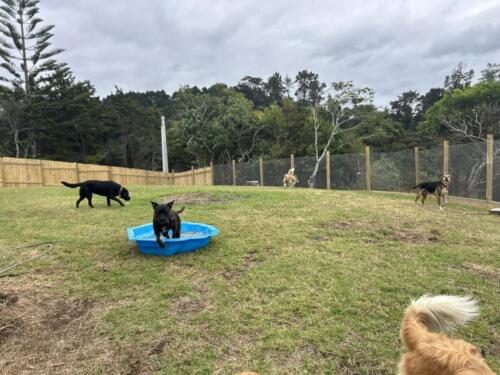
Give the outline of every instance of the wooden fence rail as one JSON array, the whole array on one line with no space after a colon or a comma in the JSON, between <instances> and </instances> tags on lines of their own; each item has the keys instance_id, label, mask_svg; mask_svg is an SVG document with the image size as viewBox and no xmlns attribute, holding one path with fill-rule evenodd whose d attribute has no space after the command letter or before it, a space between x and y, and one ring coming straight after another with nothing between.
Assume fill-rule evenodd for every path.
<instances>
[{"instance_id":1,"label":"wooden fence rail","mask_svg":"<svg viewBox=\"0 0 500 375\"><path fill-rule=\"evenodd\" d=\"M60 181L77 182L91 179L112 180L124 185L177 185L181 186L188 185L212 185L212 171L210 167L194 169L184 172L168 173L138 169L119 167L87 164L53 161L48 160L26 159L2 157L0 161L0 186L7 187L52 186L60 185Z\"/></svg>"}]
</instances>

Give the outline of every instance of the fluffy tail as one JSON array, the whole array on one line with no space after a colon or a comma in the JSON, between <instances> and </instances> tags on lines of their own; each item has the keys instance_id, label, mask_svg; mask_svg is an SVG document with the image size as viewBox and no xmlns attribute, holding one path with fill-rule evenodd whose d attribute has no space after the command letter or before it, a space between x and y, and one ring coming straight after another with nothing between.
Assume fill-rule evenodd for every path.
<instances>
[{"instance_id":1,"label":"fluffy tail","mask_svg":"<svg viewBox=\"0 0 500 375\"><path fill-rule=\"evenodd\" d=\"M176 211L178 215L179 214L182 213L185 209L185 207L181 207L183 208L178 211Z\"/></svg>"},{"instance_id":2,"label":"fluffy tail","mask_svg":"<svg viewBox=\"0 0 500 375\"><path fill-rule=\"evenodd\" d=\"M430 331L448 331L452 330L459 325L463 325L479 316L479 308L477 305L477 301L470 297L452 296L443 295L435 296L424 295L417 300L412 302L406 311L401 326L401 338L407 348L411 350L415 348L419 341Z\"/></svg>"},{"instance_id":3,"label":"fluffy tail","mask_svg":"<svg viewBox=\"0 0 500 375\"><path fill-rule=\"evenodd\" d=\"M72 188L74 188L82 186L82 184L81 183L77 183L75 184L69 183L62 181L61 180L61 184L62 184L67 187Z\"/></svg>"}]
</instances>

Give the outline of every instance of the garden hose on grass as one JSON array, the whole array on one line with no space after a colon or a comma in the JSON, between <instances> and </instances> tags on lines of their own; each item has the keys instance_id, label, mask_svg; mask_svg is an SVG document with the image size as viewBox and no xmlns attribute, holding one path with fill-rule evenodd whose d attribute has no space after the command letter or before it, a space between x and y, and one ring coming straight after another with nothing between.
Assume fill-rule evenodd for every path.
<instances>
[{"instance_id":1,"label":"garden hose on grass","mask_svg":"<svg viewBox=\"0 0 500 375\"><path fill-rule=\"evenodd\" d=\"M46 248L44 251L31 257L18 262L15 262L5 268L0 269L0 277L5 277L2 274L14 268L37 259L47 254L53 250L53 242L42 242L40 243L32 244L19 246L11 249L8 249L13 251L22 249L33 248Z\"/></svg>"}]
</instances>

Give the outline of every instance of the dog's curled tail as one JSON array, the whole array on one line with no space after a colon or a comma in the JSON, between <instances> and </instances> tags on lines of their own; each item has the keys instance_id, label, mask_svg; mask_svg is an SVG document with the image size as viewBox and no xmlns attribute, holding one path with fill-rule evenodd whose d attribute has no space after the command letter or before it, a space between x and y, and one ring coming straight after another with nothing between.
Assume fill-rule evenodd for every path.
<instances>
[{"instance_id":1,"label":"dog's curled tail","mask_svg":"<svg viewBox=\"0 0 500 375\"><path fill-rule=\"evenodd\" d=\"M479 308L476 300L471 297L441 295L437 296L424 295L417 300L412 302L406 311L401 326L401 338L407 348L411 350L415 348L421 338L424 337L427 331L448 331L452 330L459 325L463 325L479 316Z\"/></svg>"},{"instance_id":2,"label":"dog's curled tail","mask_svg":"<svg viewBox=\"0 0 500 375\"><path fill-rule=\"evenodd\" d=\"M185 209L185 207L183 207L178 211L176 211L178 215L179 214L182 213Z\"/></svg>"},{"instance_id":3,"label":"dog's curled tail","mask_svg":"<svg viewBox=\"0 0 500 375\"><path fill-rule=\"evenodd\" d=\"M83 184L79 183L74 184L63 181L61 181L61 185L62 184L67 187L72 188L74 188L82 186L82 185Z\"/></svg>"}]
</instances>

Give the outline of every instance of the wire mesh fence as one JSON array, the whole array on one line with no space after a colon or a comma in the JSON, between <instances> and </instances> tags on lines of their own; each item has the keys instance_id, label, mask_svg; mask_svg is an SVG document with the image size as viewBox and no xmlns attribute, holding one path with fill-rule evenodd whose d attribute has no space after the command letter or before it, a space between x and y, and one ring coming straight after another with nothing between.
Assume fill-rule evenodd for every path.
<instances>
[{"instance_id":1,"label":"wire mesh fence","mask_svg":"<svg viewBox=\"0 0 500 375\"><path fill-rule=\"evenodd\" d=\"M260 183L260 177L259 162L247 162L243 163L236 163L236 185L248 185L254 182Z\"/></svg>"},{"instance_id":2,"label":"wire mesh fence","mask_svg":"<svg viewBox=\"0 0 500 375\"><path fill-rule=\"evenodd\" d=\"M287 159L281 159L267 160L263 162L264 178L264 186L283 186L283 177L286 172L290 169L290 159L286 158Z\"/></svg>"},{"instance_id":3,"label":"wire mesh fence","mask_svg":"<svg viewBox=\"0 0 500 375\"><path fill-rule=\"evenodd\" d=\"M486 142L474 142L474 143L450 145L449 154L449 172L451 175L451 184L449 190L449 194L453 196L465 197L470 198L485 199L486 193Z\"/></svg>"},{"instance_id":4,"label":"wire mesh fence","mask_svg":"<svg viewBox=\"0 0 500 375\"><path fill-rule=\"evenodd\" d=\"M440 147L425 149L412 149L393 152L373 152L369 154L371 190L408 192L419 182L440 180L446 167L452 176L449 191L451 196L481 199L491 196L494 201L500 201L500 140L493 143L491 158L493 159L492 182L487 185L487 140L471 143L450 145L446 148ZM255 186L263 180L265 186L282 186L283 177L293 163L298 180L297 187L310 187L310 183L316 188L327 189L327 167L330 171L330 185L333 189L356 190L367 190L367 157L363 152L353 154L339 154L331 155L329 165L326 157L317 165L315 157L302 157L267 160L262 162L262 175L259 161L236 163L234 169L231 164L215 165L213 171L215 185L233 185L233 174L236 185L248 185L251 180Z\"/></svg>"},{"instance_id":5,"label":"wire mesh fence","mask_svg":"<svg viewBox=\"0 0 500 375\"><path fill-rule=\"evenodd\" d=\"M213 181L214 185L232 185L233 183L233 179L232 181L233 176L232 165L230 164L216 164L218 165L213 165Z\"/></svg>"},{"instance_id":6,"label":"wire mesh fence","mask_svg":"<svg viewBox=\"0 0 500 375\"><path fill-rule=\"evenodd\" d=\"M493 195L492 199L495 201L499 202L500 200L500 141L495 141L493 147Z\"/></svg>"},{"instance_id":7,"label":"wire mesh fence","mask_svg":"<svg viewBox=\"0 0 500 375\"><path fill-rule=\"evenodd\" d=\"M331 170L331 185L333 189L348 190L366 190L365 159L365 154L338 154L331 156L330 166Z\"/></svg>"},{"instance_id":8,"label":"wire mesh fence","mask_svg":"<svg viewBox=\"0 0 500 375\"><path fill-rule=\"evenodd\" d=\"M419 158L420 170L419 179L421 182L426 181L438 181L443 176L443 172L444 156L443 148L431 148L427 149L419 149Z\"/></svg>"},{"instance_id":9,"label":"wire mesh fence","mask_svg":"<svg viewBox=\"0 0 500 375\"><path fill-rule=\"evenodd\" d=\"M324 157L319 164L317 170L315 177L313 179L313 173L316 167L316 159L313 157L299 157L295 159L295 172L297 176L299 181L296 187L310 187L309 183L310 181L313 187L322 189L326 188L326 160Z\"/></svg>"},{"instance_id":10,"label":"wire mesh fence","mask_svg":"<svg viewBox=\"0 0 500 375\"><path fill-rule=\"evenodd\" d=\"M376 152L371 154L371 181L373 190L382 191L409 191L415 184L416 179L415 174L415 163L414 150L406 150L397 152Z\"/></svg>"}]
</instances>

